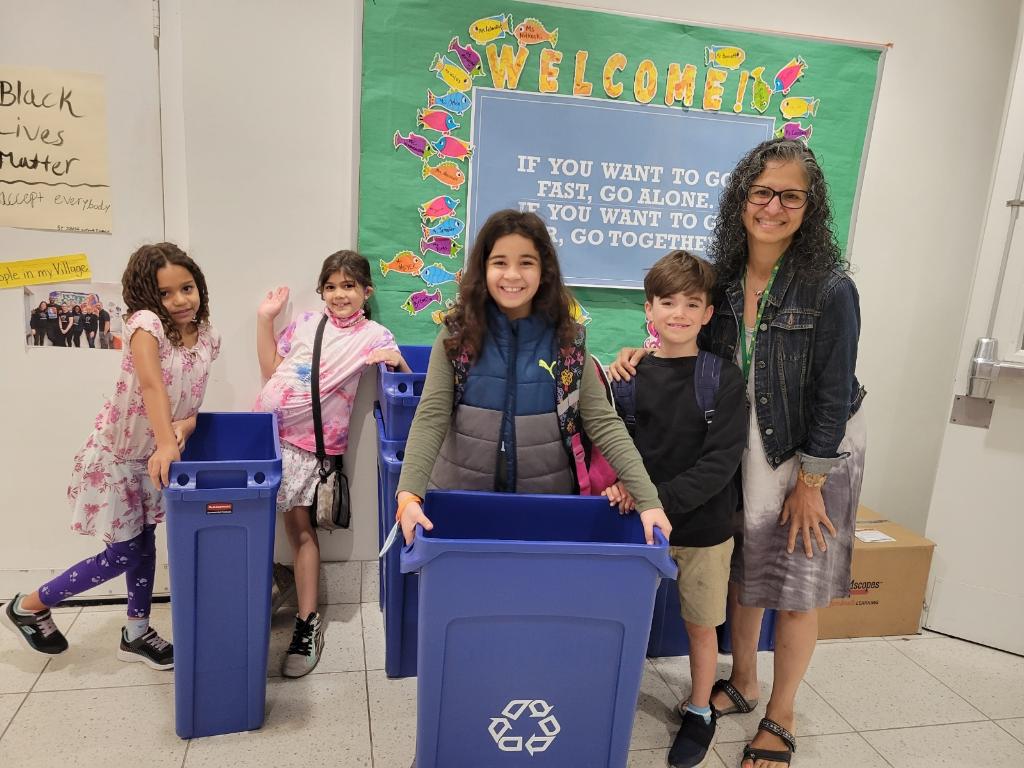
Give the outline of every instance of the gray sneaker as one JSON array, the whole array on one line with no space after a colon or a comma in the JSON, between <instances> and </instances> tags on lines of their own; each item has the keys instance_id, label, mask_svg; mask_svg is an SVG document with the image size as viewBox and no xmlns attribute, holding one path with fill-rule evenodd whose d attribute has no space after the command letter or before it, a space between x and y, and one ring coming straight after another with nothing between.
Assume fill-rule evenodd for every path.
<instances>
[{"instance_id":1,"label":"gray sneaker","mask_svg":"<svg viewBox=\"0 0 1024 768\"><path fill-rule=\"evenodd\" d=\"M322 654L324 641L324 629L322 617L319 613L313 612L304 620L296 616L296 622L292 640L285 656L282 668L282 676L289 678L299 678L311 672L317 665Z\"/></svg>"},{"instance_id":2,"label":"gray sneaker","mask_svg":"<svg viewBox=\"0 0 1024 768\"><path fill-rule=\"evenodd\" d=\"M22 596L20 593L7 603L0 615L0 622L20 638L32 649L41 653L55 655L64 652L68 647L67 640L55 624L49 609L40 612L27 615L14 611Z\"/></svg>"},{"instance_id":3,"label":"gray sneaker","mask_svg":"<svg viewBox=\"0 0 1024 768\"><path fill-rule=\"evenodd\" d=\"M287 604L296 597L296 584L293 570L287 566L279 563L273 563L273 582L272 591L271 614L275 613L283 606Z\"/></svg>"}]
</instances>

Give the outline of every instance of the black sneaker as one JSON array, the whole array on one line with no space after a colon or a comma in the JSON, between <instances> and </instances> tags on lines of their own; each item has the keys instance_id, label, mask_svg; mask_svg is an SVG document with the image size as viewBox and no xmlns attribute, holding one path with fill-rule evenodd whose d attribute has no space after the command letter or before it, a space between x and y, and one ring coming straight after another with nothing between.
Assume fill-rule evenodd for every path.
<instances>
[{"instance_id":1,"label":"black sneaker","mask_svg":"<svg viewBox=\"0 0 1024 768\"><path fill-rule=\"evenodd\" d=\"M59 654L68 649L68 643L65 637L54 623L50 609L24 616L14 611L14 607L23 596L19 593L10 601L6 604L1 621L3 625L18 636L32 649L38 652L53 655Z\"/></svg>"},{"instance_id":2,"label":"black sneaker","mask_svg":"<svg viewBox=\"0 0 1024 768\"><path fill-rule=\"evenodd\" d=\"M297 616L292 640L285 656L282 668L282 676L289 678L299 678L311 672L319 662L323 651L324 641L324 631L323 620L319 613L311 613L304 621Z\"/></svg>"},{"instance_id":3,"label":"black sneaker","mask_svg":"<svg viewBox=\"0 0 1024 768\"><path fill-rule=\"evenodd\" d=\"M120 660L128 662L141 661L153 669L160 670L168 670L173 669L173 645L160 637L154 628L150 628L141 636L131 641L127 641L126 628L122 628L120 645L117 656Z\"/></svg>"},{"instance_id":4,"label":"black sneaker","mask_svg":"<svg viewBox=\"0 0 1024 768\"><path fill-rule=\"evenodd\" d=\"M682 716L682 724L676 736L668 756L668 764L673 768L699 768L705 765L716 739L716 718L712 717L710 724L706 724L703 717L688 710Z\"/></svg>"}]
</instances>

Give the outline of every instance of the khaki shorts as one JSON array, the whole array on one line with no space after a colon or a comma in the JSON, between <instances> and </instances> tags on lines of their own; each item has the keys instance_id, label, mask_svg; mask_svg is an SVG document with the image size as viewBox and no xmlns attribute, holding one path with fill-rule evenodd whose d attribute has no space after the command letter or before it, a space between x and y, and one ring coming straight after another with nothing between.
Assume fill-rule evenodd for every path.
<instances>
[{"instance_id":1,"label":"khaki shorts","mask_svg":"<svg viewBox=\"0 0 1024 768\"><path fill-rule=\"evenodd\" d=\"M731 538L721 544L708 547L670 547L670 554L679 569L677 583L683 620L692 624L708 627L716 627L725 621L731 558L735 541Z\"/></svg>"}]
</instances>

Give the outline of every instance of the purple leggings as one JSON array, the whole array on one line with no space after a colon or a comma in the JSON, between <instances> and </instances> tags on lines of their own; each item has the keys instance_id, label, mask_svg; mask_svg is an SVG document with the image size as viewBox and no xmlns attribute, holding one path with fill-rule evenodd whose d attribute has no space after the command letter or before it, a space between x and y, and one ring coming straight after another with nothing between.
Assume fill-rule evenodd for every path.
<instances>
[{"instance_id":1,"label":"purple leggings","mask_svg":"<svg viewBox=\"0 0 1024 768\"><path fill-rule=\"evenodd\" d=\"M127 615L131 617L144 618L149 616L151 603L155 570L155 525L145 525L139 535L127 541L111 543L102 552L75 565L39 588L39 596L42 603L50 608L65 599L125 573L128 599Z\"/></svg>"}]
</instances>

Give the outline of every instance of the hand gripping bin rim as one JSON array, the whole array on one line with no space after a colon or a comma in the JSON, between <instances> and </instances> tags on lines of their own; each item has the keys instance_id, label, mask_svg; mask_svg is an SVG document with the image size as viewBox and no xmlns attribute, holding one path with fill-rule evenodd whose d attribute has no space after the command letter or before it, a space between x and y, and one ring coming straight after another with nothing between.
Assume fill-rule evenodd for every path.
<instances>
[{"instance_id":1,"label":"hand gripping bin rim","mask_svg":"<svg viewBox=\"0 0 1024 768\"><path fill-rule=\"evenodd\" d=\"M408 365L413 369L412 373L390 371L384 363L378 364L377 388L377 400L380 405L386 434L390 440L405 440L408 436L411 425L420 396L425 379L431 348L430 346L400 345L399 348Z\"/></svg>"},{"instance_id":2,"label":"hand gripping bin rim","mask_svg":"<svg viewBox=\"0 0 1024 768\"><path fill-rule=\"evenodd\" d=\"M280 443L275 415L268 413L200 413L197 428L184 453L184 460L171 464L171 486L165 490L175 649L175 731L183 738L251 730L262 726L265 715L266 677L270 622L270 594L277 493L281 476ZM225 657L224 647L235 649Z\"/></svg>"},{"instance_id":3,"label":"hand gripping bin rim","mask_svg":"<svg viewBox=\"0 0 1024 768\"><path fill-rule=\"evenodd\" d=\"M665 538L657 534L658 545L645 545L638 516L621 517L600 498L455 492L429 492L424 506L435 525L433 532L418 530L413 545L402 549L402 570L420 569L416 763L423 768L456 768L589 765L625 768L635 710L640 688L655 592L662 577L676 573ZM515 739L499 739L494 720L515 704L531 699L553 709L558 725L549 724L538 750L538 722L528 742L530 723L516 723Z\"/></svg>"}]
</instances>

